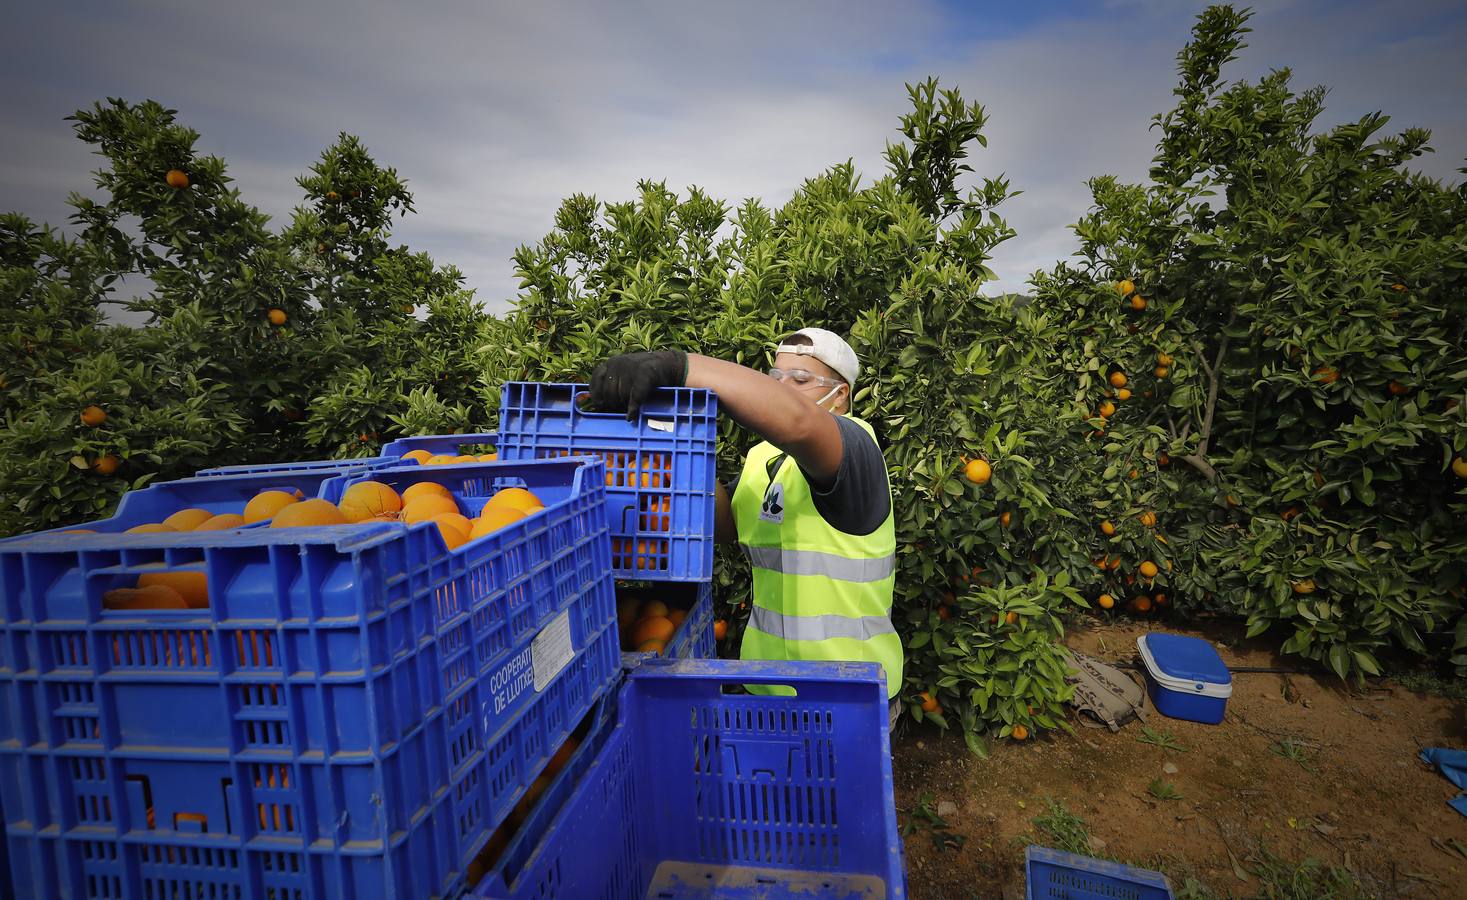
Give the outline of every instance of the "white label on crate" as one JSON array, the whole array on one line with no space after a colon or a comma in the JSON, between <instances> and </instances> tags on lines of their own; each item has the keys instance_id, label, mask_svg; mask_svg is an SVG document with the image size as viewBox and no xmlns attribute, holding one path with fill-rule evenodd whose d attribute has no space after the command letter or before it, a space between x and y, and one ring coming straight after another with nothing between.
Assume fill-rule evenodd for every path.
<instances>
[{"instance_id":1,"label":"white label on crate","mask_svg":"<svg viewBox=\"0 0 1467 900\"><path fill-rule=\"evenodd\" d=\"M665 421L649 419L645 422L649 427L655 430L670 433L674 431L674 423L669 421Z\"/></svg>"},{"instance_id":2,"label":"white label on crate","mask_svg":"<svg viewBox=\"0 0 1467 900\"><path fill-rule=\"evenodd\" d=\"M531 645L533 665L533 683L536 693L542 691L571 660L574 654L569 621L569 609L559 615L536 636Z\"/></svg>"}]
</instances>

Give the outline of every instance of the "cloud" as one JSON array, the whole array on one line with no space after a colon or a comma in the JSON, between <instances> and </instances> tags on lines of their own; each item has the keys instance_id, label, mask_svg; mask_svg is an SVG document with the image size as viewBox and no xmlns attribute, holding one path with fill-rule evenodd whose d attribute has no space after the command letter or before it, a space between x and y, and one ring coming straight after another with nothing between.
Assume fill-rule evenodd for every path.
<instances>
[{"instance_id":1,"label":"cloud","mask_svg":"<svg viewBox=\"0 0 1467 900\"><path fill-rule=\"evenodd\" d=\"M62 116L103 96L152 97L179 109L181 120L202 132L201 149L225 157L245 196L284 224L300 195L293 181L343 129L361 136L380 163L398 168L414 192L418 212L399 227L397 238L461 269L487 307L501 312L515 292L510 253L547 232L561 199L577 191L612 200L631 197L640 178L663 180L678 191L693 183L734 205L748 196L779 205L807 178L851 157L868 182L884 172L883 150L907 105L903 83L934 74L988 108L990 146L972 160L980 175L1006 174L1021 194L1000 209L1020 235L998 249L994 289L1022 290L1028 275L1074 252L1070 226L1088 207L1087 177L1108 172L1134 182L1144 179L1155 144L1149 117L1170 105L1176 58L1199 5L1130 0L1101 7L1012 9L937 3L575 4L486 4L464 1L427 7L378 3L240 4L210 9L175 3L34 5L24 8L0 48L7 141L0 150L0 205L61 222L65 189L84 186L95 159L70 137ZM1299 86L1331 83L1329 123L1385 108L1404 124L1435 125L1440 153L1423 164L1437 177L1451 177L1467 149L1467 131L1456 98L1467 92L1460 52L1467 24L1449 4L1297 2L1268 5L1255 19L1250 48L1228 74L1256 76L1276 65L1293 65Z\"/></svg>"}]
</instances>

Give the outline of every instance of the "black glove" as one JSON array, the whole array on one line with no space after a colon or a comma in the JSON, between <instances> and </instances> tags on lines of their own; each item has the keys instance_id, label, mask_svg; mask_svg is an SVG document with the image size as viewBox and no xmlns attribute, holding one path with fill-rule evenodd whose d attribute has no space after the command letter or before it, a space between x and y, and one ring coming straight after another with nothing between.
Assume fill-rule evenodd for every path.
<instances>
[{"instance_id":1,"label":"black glove","mask_svg":"<svg viewBox=\"0 0 1467 900\"><path fill-rule=\"evenodd\" d=\"M598 365L593 373L590 384L590 403L592 409L600 411L626 411L628 421L636 421L642 404L660 387L684 387L687 370L687 355L680 351L654 351L633 353L610 357Z\"/></svg>"}]
</instances>

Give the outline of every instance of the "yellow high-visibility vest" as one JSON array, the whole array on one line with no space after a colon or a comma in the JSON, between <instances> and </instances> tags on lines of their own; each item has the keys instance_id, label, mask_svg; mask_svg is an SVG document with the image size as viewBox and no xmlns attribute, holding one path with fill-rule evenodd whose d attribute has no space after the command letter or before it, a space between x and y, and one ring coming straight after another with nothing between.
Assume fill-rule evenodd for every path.
<instances>
[{"instance_id":1,"label":"yellow high-visibility vest","mask_svg":"<svg viewBox=\"0 0 1467 900\"><path fill-rule=\"evenodd\" d=\"M902 686L903 649L891 619L895 569L894 521L892 511L874 532L861 536L844 533L826 522L814 505L810 486L794 459L767 441L751 449L731 501L739 542L753 568L753 605L739 654L743 659L788 660L867 661L879 663L885 671L888 698L895 696ZM786 688L751 685L747 688L753 693L790 693ZM875 435L868 423L851 416L868 434Z\"/></svg>"}]
</instances>

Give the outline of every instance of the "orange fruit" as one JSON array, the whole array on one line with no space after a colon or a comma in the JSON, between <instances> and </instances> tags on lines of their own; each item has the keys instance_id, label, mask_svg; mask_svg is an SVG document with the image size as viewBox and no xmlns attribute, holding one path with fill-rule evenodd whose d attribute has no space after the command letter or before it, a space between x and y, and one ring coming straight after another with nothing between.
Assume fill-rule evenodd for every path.
<instances>
[{"instance_id":1,"label":"orange fruit","mask_svg":"<svg viewBox=\"0 0 1467 900\"><path fill-rule=\"evenodd\" d=\"M1148 560L1141 563L1138 569L1140 574L1144 577L1149 579L1154 577L1158 574L1159 570L1155 563Z\"/></svg>"},{"instance_id":2,"label":"orange fruit","mask_svg":"<svg viewBox=\"0 0 1467 900\"><path fill-rule=\"evenodd\" d=\"M726 620L719 619L714 622L713 630L716 641L722 641L726 637L728 625Z\"/></svg>"},{"instance_id":3,"label":"orange fruit","mask_svg":"<svg viewBox=\"0 0 1467 900\"><path fill-rule=\"evenodd\" d=\"M1127 388L1121 388L1116 391L1116 398L1121 401L1126 401L1130 399L1133 393Z\"/></svg>"},{"instance_id":4,"label":"orange fruit","mask_svg":"<svg viewBox=\"0 0 1467 900\"><path fill-rule=\"evenodd\" d=\"M1112 387L1119 389L1125 387L1128 382L1128 378L1123 372L1118 370L1109 375L1108 380Z\"/></svg>"},{"instance_id":5,"label":"orange fruit","mask_svg":"<svg viewBox=\"0 0 1467 900\"><path fill-rule=\"evenodd\" d=\"M169 533L176 532L177 529L161 523L144 523L129 528L123 533Z\"/></svg>"},{"instance_id":6,"label":"orange fruit","mask_svg":"<svg viewBox=\"0 0 1467 900\"><path fill-rule=\"evenodd\" d=\"M116 456L109 453L94 460L91 465L92 469L102 475L111 475L120 467L120 459Z\"/></svg>"},{"instance_id":7,"label":"orange fruit","mask_svg":"<svg viewBox=\"0 0 1467 900\"><path fill-rule=\"evenodd\" d=\"M1113 536L1116 531L1116 527L1109 520L1101 522L1100 529L1105 536Z\"/></svg>"},{"instance_id":8,"label":"orange fruit","mask_svg":"<svg viewBox=\"0 0 1467 900\"><path fill-rule=\"evenodd\" d=\"M178 531L190 531L195 530L205 522L212 518L214 514L208 510L200 508L187 508L174 513L164 519L162 523Z\"/></svg>"},{"instance_id":9,"label":"orange fruit","mask_svg":"<svg viewBox=\"0 0 1467 900\"><path fill-rule=\"evenodd\" d=\"M167 171L165 176L165 180L168 186L177 190L180 190L188 187L190 183L188 175L182 170L174 168Z\"/></svg>"},{"instance_id":10,"label":"orange fruit","mask_svg":"<svg viewBox=\"0 0 1467 900\"><path fill-rule=\"evenodd\" d=\"M1312 373L1314 380L1322 384L1331 384L1336 382L1339 377L1338 371L1332 367L1328 366L1321 366L1314 369Z\"/></svg>"},{"instance_id":11,"label":"orange fruit","mask_svg":"<svg viewBox=\"0 0 1467 900\"><path fill-rule=\"evenodd\" d=\"M1164 593L1157 593L1154 597L1155 606L1158 608L1165 606L1169 604L1169 597Z\"/></svg>"},{"instance_id":12,"label":"orange fruit","mask_svg":"<svg viewBox=\"0 0 1467 900\"><path fill-rule=\"evenodd\" d=\"M676 626L681 626L685 620L687 615L687 611L680 609L670 610L667 617Z\"/></svg>"},{"instance_id":13,"label":"orange fruit","mask_svg":"<svg viewBox=\"0 0 1467 900\"><path fill-rule=\"evenodd\" d=\"M495 493L487 503L496 505L507 506L518 509L528 514L543 508L544 504L535 494L523 488L512 487L502 489Z\"/></svg>"},{"instance_id":14,"label":"orange fruit","mask_svg":"<svg viewBox=\"0 0 1467 900\"><path fill-rule=\"evenodd\" d=\"M939 605L937 612L939 619L945 621L951 618L951 612L949 606L945 605Z\"/></svg>"},{"instance_id":15,"label":"orange fruit","mask_svg":"<svg viewBox=\"0 0 1467 900\"><path fill-rule=\"evenodd\" d=\"M428 451L420 449L415 449L403 454L400 459L407 460L412 460L421 465L426 464L432 455Z\"/></svg>"},{"instance_id":16,"label":"orange fruit","mask_svg":"<svg viewBox=\"0 0 1467 900\"><path fill-rule=\"evenodd\" d=\"M1159 352L1157 358L1157 363L1161 366L1170 366L1173 364L1174 360L1173 356L1164 352Z\"/></svg>"},{"instance_id":17,"label":"orange fruit","mask_svg":"<svg viewBox=\"0 0 1467 900\"><path fill-rule=\"evenodd\" d=\"M640 645L649 640L669 641L673 636L677 628L665 615L657 615L643 618L636 624L632 633L631 642L636 645Z\"/></svg>"},{"instance_id":18,"label":"orange fruit","mask_svg":"<svg viewBox=\"0 0 1467 900\"><path fill-rule=\"evenodd\" d=\"M1122 297L1127 297L1135 291L1135 287L1134 282L1129 279L1124 279L1116 284L1116 289Z\"/></svg>"},{"instance_id":19,"label":"orange fruit","mask_svg":"<svg viewBox=\"0 0 1467 900\"><path fill-rule=\"evenodd\" d=\"M451 495L447 488L437 482L425 481L412 484L401 492L401 500L404 505L422 496L436 495L450 497Z\"/></svg>"},{"instance_id":20,"label":"orange fruit","mask_svg":"<svg viewBox=\"0 0 1467 900\"><path fill-rule=\"evenodd\" d=\"M970 482L981 485L987 483L991 478L992 471L991 466L987 461L980 459L974 459L967 463L964 470L965 476Z\"/></svg>"},{"instance_id":21,"label":"orange fruit","mask_svg":"<svg viewBox=\"0 0 1467 900\"><path fill-rule=\"evenodd\" d=\"M1111 609L1114 605L1114 598L1108 594L1101 594L1098 599L1098 605L1103 609Z\"/></svg>"},{"instance_id":22,"label":"orange fruit","mask_svg":"<svg viewBox=\"0 0 1467 900\"><path fill-rule=\"evenodd\" d=\"M1170 462L1170 458L1168 454L1164 453L1159 453L1157 457L1157 462L1159 466L1167 466Z\"/></svg>"},{"instance_id":23,"label":"orange fruit","mask_svg":"<svg viewBox=\"0 0 1467 900\"><path fill-rule=\"evenodd\" d=\"M1119 569L1122 561L1119 555L1108 560L1106 564L1106 569L1113 571Z\"/></svg>"},{"instance_id":24,"label":"orange fruit","mask_svg":"<svg viewBox=\"0 0 1467 900\"><path fill-rule=\"evenodd\" d=\"M635 622L638 616L638 605L636 599L630 596L622 596L617 598L617 615L619 628L623 630Z\"/></svg>"},{"instance_id":25,"label":"orange fruit","mask_svg":"<svg viewBox=\"0 0 1467 900\"><path fill-rule=\"evenodd\" d=\"M424 465L444 465L453 463L455 458L454 454L433 454L426 460L421 463Z\"/></svg>"},{"instance_id":26,"label":"orange fruit","mask_svg":"<svg viewBox=\"0 0 1467 900\"><path fill-rule=\"evenodd\" d=\"M1133 469L1128 472L1128 477L1133 480L1139 476L1139 469Z\"/></svg>"},{"instance_id":27,"label":"orange fruit","mask_svg":"<svg viewBox=\"0 0 1467 900\"><path fill-rule=\"evenodd\" d=\"M213 516L194 528L195 531L211 531L235 529L247 524L243 515L234 513L226 513Z\"/></svg>"},{"instance_id":28,"label":"orange fruit","mask_svg":"<svg viewBox=\"0 0 1467 900\"><path fill-rule=\"evenodd\" d=\"M444 513L456 513L461 512L456 502L451 496L444 494L425 494L408 501L401 510L401 520L409 524L414 524L431 520L434 516Z\"/></svg>"},{"instance_id":29,"label":"orange fruit","mask_svg":"<svg viewBox=\"0 0 1467 900\"><path fill-rule=\"evenodd\" d=\"M552 781L548 774L542 773L535 780L511 812L507 820L516 829L520 827L534 809L538 801Z\"/></svg>"},{"instance_id":30,"label":"orange fruit","mask_svg":"<svg viewBox=\"0 0 1467 900\"><path fill-rule=\"evenodd\" d=\"M921 707L924 712L937 712L940 708L936 699L928 692L923 691L919 695L922 701Z\"/></svg>"},{"instance_id":31,"label":"orange fruit","mask_svg":"<svg viewBox=\"0 0 1467 900\"><path fill-rule=\"evenodd\" d=\"M1133 311L1140 311L1146 309L1147 305L1147 301L1139 294L1135 294L1130 299L1130 306Z\"/></svg>"},{"instance_id":32,"label":"orange fruit","mask_svg":"<svg viewBox=\"0 0 1467 900\"><path fill-rule=\"evenodd\" d=\"M138 589L162 585L175 591L189 608L207 608L209 604L209 592L206 574L202 571L184 570L151 572L140 575L137 584Z\"/></svg>"},{"instance_id":33,"label":"orange fruit","mask_svg":"<svg viewBox=\"0 0 1467 900\"><path fill-rule=\"evenodd\" d=\"M247 503L243 512L243 518L246 523L251 523L263 521L270 519L282 509L297 502L302 498L299 491L289 493L282 491L272 490L259 493Z\"/></svg>"},{"instance_id":34,"label":"orange fruit","mask_svg":"<svg viewBox=\"0 0 1467 900\"><path fill-rule=\"evenodd\" d=\"M1316 589L1316 583L1311 579L1303 579L1303 580L1292 582L1291 586L1294 593L1302 595L1312 594Z\"/></svg>"},{"instance_id":35,"label":"orange fruit","mask_svg":"<svg viewBox=\"0 0 1467 900\"><path fill-rule=\"evenodd\" d=\"M344 492L338 506L348 522L360 522L387 514L401 512L403 505L402 499L392 487L377 481L364 481L349 486Z\"/></svg>"},{"instance_id":36,"label":"orange fruit","mask_svg":"<svg viewBox=\"0 0 1467 900\"><path fill-rule=\"evenodd\" d=\"M464 454L453 456L452 462L456 464L461 463L473 463L478 461L476 456Z\"/></svg>"},{"instance_id":37,"label":"orange fruit","mask_svg":"<svg viewBox=\"0 0 1467 900\"><path fill-rule=\"evenodd\" d=\"M92 529L72 529L59 532L59 534L96 534L97 532Z\"/></svg>"},{"instance_id":38,"label":"orange fruit","mask_svg":"<svg viewBox=\"0 0 1467 900\"><path fill-rule=\"evenodd\" d=\"M1144 595L1140 595L1132 600L1130 606L1133 611L1140 613L1146 613L1150 611L1152 607L1152 602L1150 598Z\"/></svg>"},{"instance_id":39,"label":"orange fruit","mask_svg":"<svg viewBox=\"0 0 1467 900\"><path fill-rule=\"evenodd\" d=\"M1157 518L1154 512L1150 511L1145 511L1138 516L1142 525L1148 527L1154 527L1157 522Z\"/></svg>"},{"instance_id":40,"label":"orange fruit","mask_svg":"<svg viewBox=\"0 0 1467 900\"><path fill-rule=\"evenodd\" d=\"M268 320L272 325L279 326L284 325L288 318L286 312L279 308L270 308L267 313Z\"/></svg>"},{"instance_id":41,"label":"orange fruit","mask_svg":"<svg viewBox=\"0 0 1467 900\"><path fill-rule=\"evenodd\" d=\"M452 550L462 545L470 540L470 529L459 527L458 520L468 523L466 518L456 513L444 513L429 520L437 527L447 549Z\"/></svg>"},{"instance_id":42,"label":"orange fruit","mask_svg":"<svg viewBox=\"0 0 1467 900\"><path fill-rule=\"evenodd\" d=\"M163 584L155 584L135 589L122 588L110 590L103 594L103 609L139 610L152 609L187 609L188 605L183 596L171 587Z\"/></svg>"},{"instance_id":43,"label":"orange fruit","mask_svg":"<svg viewBox=\"0 0 1467 900\"><path fill-rule=\"evenodd\" d=\"M1001 527L1006 528L1010 526L1012 519L1012 511L1004 511L999 518Z\"/></svg>"},{"instance_id":44,"label":"orange fruit","mask_svg":"<svg viewBox=\"0 0 1467 900\"><path fill-rule=\"evenodd\" d=\"M107 413L101 408L95 405L89 405L82 410L79 416L81 423L88 427L98 427L106 421L107 417Z\"/></svg>"},{"instance_id":45,"label":"orange fruit","mask_svg":"<svg viewBox=\"0 0 1467 900\"><path fill-rule=\"evenodd\" d=\"M653 616L667 616L669 613L669 608L663 601L657 600L649 600L642 605L639 611L639 618L645 618Z\"/></svg>"},{"instance_id":46,"label":"orange fruit","mask_svg":"<svg viewBox=\"0 0 1467 900\"><path fill-rule=\"evenodd\" d=\"M1405 293L1408 289L1406 285L1402 283L1396 283L1392 285L1392 290L1400 293Z\"/></svg>"},{"instance_id":47,"label":"orange fruit","mask_svg":"<svg viewBox=\"0 0 1467 900\"><path fill-rule=\"evenodd\" d=\"M1005 620L1006 624L1011 625L1015 624L1018 620L1019 616L1017 612L1010 611L1006 615Z\"/></svg>"},{"instance_id":48,"label":"orange fruit","mask_svg":"<svg viewBox=\"0 0 1467 900\"><path fill-rule=\"evenodd\" d=\"M470 532L470 539L474 540L492 533L525 517L525 512L510 507L486 505L480 515L472 522Z\"/></svg>"},{"instance_id":49,"label":"orange fruit","mask_svg":"<svg viewBox=\"0 0 1467 900\"><path fill-rule=\"evenodd\" d=\"M1456 476L1463 479L1467 479L1467 459L1460 457L1455 457L1451 464L1451 470Z\"/></svg>"},{"instance_id":50,"label":"orange fruit","mask_svg":"<svg viewBox=\"0 0 1467 900\"><path fill-rule=\"evenodd\" d=\"M1100 404L1098 412L1100 417L1108 418L1114 414L1116 410L1115 404L1109 401L1106 401Z\"/></svg>"},{"instance_id":51,"label":"orange fruit","mask_svg":"<svg viewBox=\"0 0 1467 900\"><path fill-rule=\"evenodd\" d=\"M472 528L472 520L459 513L442 513L432 517L431 521L438 522L446 522L462 532L467 538Z\"/></svg>"},{"instance_id":52,"label":"orange fruit","mask_svg":"<svg viewBox=\"0 0 1467 900\"><path fill-rule=\"evenodd\" d=\"M552 777L560 772L569 762L579 745L579 740L573 736L569 736L557 749L546 766L546 774Z\"/></svg>"},{"instance_id":53,"label":"orange fruit","mask_svg":"<svg viewBox=\"0 0 1467 900\"><path fill-rule=\"evenodd\" d=\"M659 639L649 639L636 645L637 652L653 653L660 655L666 650L666 642Z\"/></svg>"},{"instance_id":54,"label":"orange fruit","mask_svg":"<svg viewBox=\"0 0 1467 900\"><path fill-rule=\"evenodd\" d=\"M490 462L499 460L497 452L491 452L477 456L477 460L481 462Z\"/></svg>"},{"instance_id":55,"label":"orange fruit","mask_svg":"<svg viewBox=\"0 0 1467 900\"><path fill-rule=\"evenodd\" d=\"M1027 739L1029 733L1025 725L1020 724L1013 727L1011 734L1013 739L1021 741Z\"/></svg>"},{"instance_id":56,"label":"orange fruit","mask_svg":"<svg viewBox=\"0 0 1467 900\"><path fill-rule=\"evenodd\" d=\"M347 519L336 505L324 499L314 498L287 505L273 516L270 524L271 528L326 526L347 524Z\"/></svg>"},{"instance_id":57,"label":"orange fruit","mask_svg":"<svg viewBox=\"0 0 1467 900\"><path fill-rule=\"evenodd\" d=\"M1156 378L1163 379L1167 377L1169 371L1167 367L1163 366L1157 366L1153 373Z\"/></svg>"}]
</instances>

